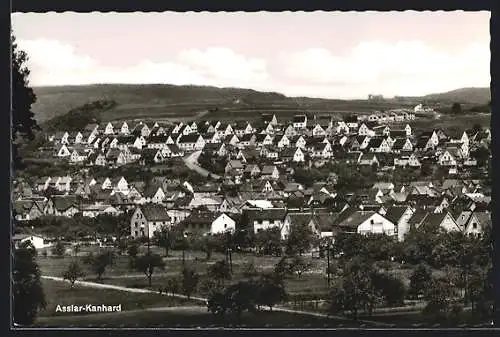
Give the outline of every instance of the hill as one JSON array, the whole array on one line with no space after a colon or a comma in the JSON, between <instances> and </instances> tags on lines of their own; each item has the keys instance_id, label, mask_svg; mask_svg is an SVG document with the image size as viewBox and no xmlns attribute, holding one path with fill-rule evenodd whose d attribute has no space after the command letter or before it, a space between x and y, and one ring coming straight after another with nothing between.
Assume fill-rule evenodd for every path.
<instances>
[{"instance_id":1,"label":"hill","mask_svg":"<svg viewBox=\"0 0 500 337\"><path fill-rule=\"evenodd\" d=\"M231 88L222 88L203 86L180 86L156 84L133 85L125 84L105 84L97 85L38 87L33 88L38 99L33 107L37 121L43 123L89 103L97 101L116 101L116 106L101 112L97 118L104 122L115 120L133 120L153 118L159 120L171 120L194 119L208 114L207 118L238 119L248 120L258 117L262 112L275 113L279 116L286 117L292 116L297 113L326 114L364 112L401 107L401 103L395 102L370 102L366 100L353 101L299 97L288 97L279 93L271 92L261 92L249 89Z\"/></svg>"},{"instance_id":2,"label":"hill","mask_svg":"<svg viewBox=\"0 0 500 337\"><path fill-rule=\"evenodd\" d=\"M102 84L98 85L34 87L37 100L33 107L37 121L42 124L57 117L96 101L117 102L111 106L94 112L92 117L103 122L124 120L128 121L152 119L166 121L192 120L200 117L227 120L253 120L259 117L261 113L275 113L278 118L289 118L298 113L305 113L309 115L342 117L342 115L355 113L359 114L388 109L411 107L423 101L436 100L446 106L451 106L451 102L460 102L467 101L471 104L486 104L490 97L488 88L469 88L455 90L447 93L433 94L422 97L413 97L401 100L389 99L381 101L328 99L301 97L288 97L282 94L273 92L261 92L249 89L233 88L221 88L205 86L181 86L158 84L131 85L127 84ZM86 113L80 110L79 117Z\"/></svg>"},{"instance_id":3,"label":"hill","mask_svg":"<svg viewBox=\"0 0 500 337\"><path fill-rule=\"evenodd\" d=\"M487 104L491 99L491 95L490 88L462 88L454 90L448 92L442 93L431 94L423 96L422 99L427 100L435 101L443 103L452 103L454 102L466 104L478 104L476 105Z\"/></svg>"}]
</instances>

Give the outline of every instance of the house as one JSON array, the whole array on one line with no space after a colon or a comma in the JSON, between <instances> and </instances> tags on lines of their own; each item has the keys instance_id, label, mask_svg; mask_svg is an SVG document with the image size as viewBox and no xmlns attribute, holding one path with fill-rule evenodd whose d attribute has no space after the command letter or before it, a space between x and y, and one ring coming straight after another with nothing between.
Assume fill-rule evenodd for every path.
<instances>
[{"instance_id":1,"label":"house","mask_svg":"<svg viewBox=\"0 0 500 337\"><path fill-rule=\"evenodd\" d=\"M256 135L255 136L255 144L259 147L272 145L273 141L273 139L270 135L266 134L258 134Z\"/></svg>"},{"instance_id":2,"label":"house","mask_svg":"<svg viewBox=\"0 0 500 337\"><path fill-rule=\"evenodd\" d=\"M123 122L120 128L120 129L119 133L124 135L128 135L130 133L128 124L125 122Z\"/></svg>"},{"instance_id":3,"label":"house","mask_svg":"<svg viewBox=\"0 0 500 337\"><path fill-rule=\"evenodd\" d=\"M195 151L202 150L205 145L205 141L203 137L200 135L194 134L190 134L188 135L183 135L178 139L177 144L181 150L188 151Z\"/></svg>"},{"instance_id":4,"label":"house","mask_svg":"<svg viewBox=\"0 0 500 337\"><path fill-rule=\"evenodd\" d=\"M33 234L16 234L12 236L12 239L15 247L17 248L26 243L31 243L36 250L37 248L37 250L52 246L52 244L48 242L48 240L41 236Z\"/></svg>"},{"instance_id":5,"label":"house","mask_svg":"<svg viewBox=\"0 0 500 337\"><path fill-rule=\"evenodd\" d=\"M73 217L75 214L81 212L78 206L78 202L76 198L71 196L56 196L52 199L53 205L53 214L50 215L69 217Z\"/></svg>"},{"instance_id":6,"label":"house","mask_svg":"<svg viewBox=\"0 0 500 337\"><path fill-rule=\"evenodd\" d=\"M277 147L280 148L289 147L290 145L290 141L286 135L283 135L279 141L278 140Z\"/></svg>"},{"instance_id":7,"label":"house","mask_svg":"<svg viewBox=\"0 0 500 337\"><path fill-rule=\"evenodd\" d=\"M326 131L325 130L320 124L316 124L312 131L312 133L313 137L320 136L324 136L326 135Z\"/></svg>"},{"instance_id":8,"label":"house","mask_svg":"<svg viewBox=\"0 0 500 337\"><path fill-rule=\"evenodd\" d=\"M85 217L89 217L94 218L100 215L105 214L116 216L122 213L121 212L121 211L115 207L111 205L95 204L96 205L91 205L83 208L82 211L82 215Z\"/></svg>"},{"instance_id":9,"label":"house","mask_svg":"<svg viewBox=\"0 0 500 337\"><path fill-rule=\"evenodd\" d=\"M371 136L371 137L375 136L375 131L374 131L369 127L367 123L362 123L358 130L358 135L361 136Z\"/></svg>"},{"instance_id":10,"label":"house","mask_svg":"<svg viewBox=\"0 0 500 337\"><path fill-rule=\"evenodd\" d=\"M247 165L244 170L244 174L252 178L254 178L260 175L261 171L258 165L252 164L248 165Z\"/></svg>"},{"instance_id":11,"label":"house","mask_svg":"<svg viewBox=\"0 0 500 337\"><path fill-rule=\"evenodd\" d=\"M225 173L227 174L230 172L234 172L237 174L242 174L244 169L244 167L241 161L239 160L231 160L227 162L225 169Z\"/></svg>"},{"instance_id":12,"label":"house","mask_svg":"<svg viewBox=\"0 0 500 337\"><path fill-rule=\"evenodd\" d=\"M277 125L278 123L276 116L273 114L262 114L261 117L262 122L266 125L270 124L273 125Z\"/></svg>"},{"instance_id":13,"label":"house","mask_svg":"<svg viewBox=\"0 0 500 337\"><path fill-rule=\"evenodd\" d=\"M27 221L32 220L44 215L44 209L43 203L31 200L15 200L12 205L14 210L16 214L15 218L19 221Z\"/></svg>"},{"instance_id":14,"label":"house","mask_svg":"<svg viewBox=\"0 0 500 337\"><path fill-rule=\"evenodd\" d=\"M224 213L223 213L219 215L212 221L210 228L210 233L213 234L219 234L224 233L229 231L233 233L236 229L236 224L235 220L231 218L231 217Z\"/></svg>"},{"instance_id":15,"label":"house","mask_svg":"<svg viewBox=\"0 0 500 337\"><path fill-rule=\"evenodd\" d=\"M279 179L280 176L278 168L274 165L267 165L263 167L261 171L261 178L264 179L271 179L275 180Z\"/></svg>"},{"instance_id":16,"label":"house","mask_svg":"<svg viewBox=\"0 0 500 337\"><path fill-rule=\"evenodd\" d=\"M78 163L83 163L87 158L87 154L75 148L71 154L70 159L69 159L71 163L80 164Z\"/></svg>"},{"instance_id":17,"label":"house","mask_svg":"<svg viewBox=\"0 0 500 337\"><path fill-rule=\"evenodd\" d=\"M295 115L293 119L293 127L297 129L302 129L307 127L307 116L305 115Z\"/></svg>"},{"instance_id":18,"label":"house","mask_svg":"<svg viewBox=\"0 0 500 337\"><path fill-rule=\"evenodd\" d=\"M257 233L263 230L267 230L273 228L277 228L280 230L282 239L285 239L289 232L289 229L284 226L285 219L287 211L283 208L259 209L261 208L248 208L243 210L242 217L243 221L242 222L245 227L241 230L248 230Z\"/></svg>"},{"instance_id":19,"label":"house","mask_svg":"<svg viewBox=\"0 0 500 337\"><path fill-rule=\"evenodd\" d=\"M404 241L405 235L409 232L410 228L409 220L414 214L415 210L409 206L390 206L387 210L384 216L390 221L395 224L395 228L397 235L398 241Z\"/></svg>"},{"instance_id":20,"label":"house","mask_svg":"<svg viewBox=\"0 0 500 337\"><path fill-rule=\"evenodd\" d=\"M295 129L293 125L288 125L286 129L285 128L284 136L286 136L288 138L292 138L298 135L298 133L296 129Z\"/></svg>"},{"instance_id":21,"label":"house","mask_svg":"<svg viewBox=\"0 0 500 337\"><path fill-rule=\"evenodd\" d=\"M455 166L457 165L457 161L456 158L452 155L450 150L446 150L439 156L438 160L438 164L441 166Z\"/></svg>"},{"instance_id":22,"label":"house","mask_svg":"<svg viewBox=\"0 0 500 337\"><path fill-rule=\"evenodd\" d=\"M484 231L487 227L491 228L492 224L491 213L488 211L477 212L472 212L472 213L464 227L464 233L468 235L473 236L481 237Z\"/></svg>"},{"instance_id":23,"label":"house","mask_svg":"<svg viewBox=\"0 0 500 337\"><path fill-rule=\"evenodd\" d=\"M166 196L166 195L164 191L161 186L151 185L145 189L143 194L144 202L149 203L157 204L161 204L164 200Z\"/></svg>"},{"instance_id":24,"label":"house","mask_svg":"<svg viewBox=\"0 0 500 337\"><path fill-rule=\"evenodd\" d=\"M114 127L112 123L110 122L108 122L105 128L104 133L106 135L110 135L114 134Z\"/></svg>"},{"instance_id":25,"label":"house","mask_svg":"<svg viewBox=\"0 0 500 337\"><path fill-rule=\"evenodd\" d=\"M203 152L211 156L214 156L223 157L227 155L227 151L226 146L225 144L221 142L222 143L206 143L203 148Z\"/></svg>"},{"instance_id":26,"label":"house","mask_svg":"<svg viewBox=\"0 0 500 337\"><path fill-rule=\"evenodd\" d=\"M411 141L407 138L396 138L392 146L391 150L393 153L408 152L413 152L413 145Z\"/></svg>"},{"instance_id":27,"label":"house","mask_svg":"<svg viewBox=\"0 0 500 337\"><path fill-rule=\"evenodd\" d=\"M375 165L373 164L379 165L379 162L376 155L374 154L370 154L366 153L368 154L362 154L361 158L359 158L358 164L364 166L370 166Z\"/></svg>"},{"instance_id":28,"label":"house","mask_svg":"<svg viewBox=\"0 0 500 337\"><path fill-rule=\"evenodd\" d=\"M57 152L57 156L62 158L66 157L71 156L71 153L68 148L64 143L59 149Z\"/></svg>"},{"instance_id":29,"label":"house","mask_svg":"<svg viewBox=\"0 0 500 337\"><path fill-rule=\"evenodd\" d=\"M418 230L435 230L441 228L447 231L461 231L458 225L450 213L448 212L435 213L431 212L426 212L423 216L420 213L417 220L410 219L410 226L414 226ZM418 214L416 212L412 218Z\"/></svg>"},{"instance_id":30,"label":"house","mask_svg":"<svg viewBox=\"0 0 500 337\"><path fill-rule=\"evenodd\" d=\"M361 210L351 212L346 216L341 215L336 225L343 231L348 232L362 234L384 234L390 236L396 235L396 228L395 224L380 214L374 211L367 211Z\"/></svg>"},{"instance_id":31,"label":"house","mask_svg":"<svg viewBox=\"0 0 500 337\"><path fill-rule=\"evenodd\" d=\"M390 152L391 148L391 147L387 140L382 138L371 138L369 142L367 149L372 152L381 153L386 153Z\"/></svg>"},{"instance_id":32,"label":"house","mask_svg":"<svg viewBox=\"0 0 500 337\"><path fill-rule=\"evenodd\" d=\"M130 220L130 225L131 235L133 238L144 237L152 238L155 232L161 229L162 226L170 226L171 222L171 219L164 206L156 204L144 204L136 208Z\"/></svg>"}]
</instances>

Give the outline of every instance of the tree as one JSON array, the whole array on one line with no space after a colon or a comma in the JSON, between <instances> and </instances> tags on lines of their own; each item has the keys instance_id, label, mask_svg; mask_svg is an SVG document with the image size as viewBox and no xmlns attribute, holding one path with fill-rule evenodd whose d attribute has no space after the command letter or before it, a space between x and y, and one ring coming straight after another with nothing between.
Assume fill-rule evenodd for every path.
<instances>
[{"instance_id":1,"label":"tree","mask_svg":"<svg viewBox=\"0 0 500 337\"><path fill-rule=\"evenodd\" d=\"M164 248L164 256L167 257L170 249L172 248L174 238L170 230L167 226L163 226L160 230L154 233L153 242L160 247Z\"/></svg>"},{"instance_id":2,"label":"tree","mask_svg":"<svg viewBox=\"0 0 500 337\"><path fill-rule=\"evenodd\" d=\"M208 276L213 278L218 282L222 284L224 284L224 280L230 280L231 278L231 274L230 267L226 260L221 260L216 262L208 268Z\"/></svg>"},{"instance_id":3,"label":"tree","mask_svg":"<svg viewBox=\"0 0 500 337\"><path fill-rule=\"evenodd\" d=\"M315 241L316 237L311 227L305 224L299 224L295 226L292 226L288 237L286 243L286 250L288 254L293 255L297 254L301 255L305 252L310 250L312 245Z\"/></svg>"},{"instance_id":4,"label":"tree","mask_svg":"<svg viewBox=\"0 0 500 337\"><path fill-rule=\"evenodd\" d=\"M154 272L155 268L163 269L165 267L165 263L160 255L148 252L144 255L140 256L135 259L135 269L142 272L147 276L148 280L148 284L151 288L152 280L152 276Z\"/></svg>"},{"instance_id":5,"label":"tree","mask_svg":"<svg viewBox=\"0 0 500 337\"><path fill-rule=\"evenodd\" d=\"M189 298L196 289L199 281L199 276L193 269L186 267L184 267L182 271L181 278L181 285L182 293Z\"/></svg>"},{"instance_id":6,"label":"tree","mask_svg":"<svg viewBox=\"0 0 500 337\"><path fill-rule=\"evenodd\" d=\"M77 261L72 261L69 265L67 269L63 274L63 279L69 281L71 289L73 289L75 282L80 278L81 278L85 276L85 274L80 265Z\"/></svg>"},{"instance_id":7,"label":"tree","mask_svg":"<svg viewBox=\"0 0 500 337\"><path fill-rule=\"evenodd\" d=\"M462 108L460 104L458 103L453 103L453 106L452 104L451 110L452 114L461 114L462 112Z\"/></svg>"},{"instance_id":8,"label":"tree","mask_svg":"<svg viewBox=\"0 0 500 337\"><path fill-rule=\"evenodd\" d=\"M410 279L409 293L412 297L417 298L422 295L422 297L431 284L432 280L432 275L430 267L425 264L421 263L417 267L414 271Z\"/></svg>"},{"instance_id":9,"label":"tree","mask_svg":"<svg viewBox=\"0 0 500 337\"><path fill-rule=\"evenodd\" d=\"M255 266L255 262L251 261L244 267L243 275L244 277L251 278L259 275L259 272Z\"/></svg>"},{"instance_id":10,"label":"tree","mask_svg":"<svg viewBox=\"0 0 500 337\"><path fill-rule=\"evenodd\" d=\"M427 302L426 306L423 310L423 314L431 316L436 318L437 320L445 318L452 308L450 299L455 295L454 291L448 279L443 278L432 279L429 286L426 290L424 298Z\"/></svg>"},{"instance_id":11,"label":"tree","mask_svg":"<svg viewBox=\"0 0 500 337\"><path fill-rule=\"evenodd\" d=\"M281 234L280 229L276 227L271 228L260 231L255 234L255 244L259 253L261 254L268 255L281 256Z\"/></svg>"},{"instance_id":12,"label":"tree","mask_svg":"<svg viewBox=\"0 0 500 337\"><path fill-rule=\"evenodd\" d=\"M113 251L105 251L100 254L96 255L92 254L88 255L84 260L84 263L90 265L91 270L97 275L97 280L101 280L101 278L105 271L108 266L113 266L115 258Z\"/></svg>"},{"instance_id":13,"label":"tree","mask_svg":"<svg viewBox=\"0 0 500 337\"><path fill-rule=\"evenodd\" d=\"M258 305L265 305L269 306L271 311L273 306L283 301L287 298L287 295L283 278L279 277L279 275L273 274L263 274L260 279L257 300Z\"/></svg>"},{"instance_id":14,"label":"tree","mask_svg":"<svg viewBox=\"0 0 500 337\"><path fill-rule=\"evenodd\" d=\"M311 264L307 262L300 256L294 256L291 261L290 264L290 271L295 273L300 278L302 274L311 268Z\"/></svg>"},{"instance_id":15,"label":"tree","mask_svg":"<svg viewBox=\"0 0 500 337\"><path fill-rule=\"evenodd\" d=\"M384 299L386 305L391 307L404 305L404 300L406 296L406 289L404 283L400 279L393 276L382 273L376 272L372 274L372 281L374 286L380 293L380 294Z\"/></svg>"},{"instance_id":16,"label":"tree","mask_svg":"<svg viewBox=\"0 0 500 337\"><path fill-rule=\"evenodd\" d=\"M61 241L57 241L55 245L54 246L51 251L54 256L59 257L63 257L65 252L65 246Z\"/></svg>"},{"instance_id":17,"label":"tree","mask_svg":"<svg viewBox=\"0 0 500 337\"><path fill-rule=\"evenodd\" d=\"M14 250L12 270L12 277L13 283L12 287L13 297L13 317L14 323L22 325L27 325L33 323L38 312L46 307L45 295L43 289L40 278L40 272L38 264L36 262L36 249L30 244L24 244Z\"/></svg>"},{"instance_id":18,"label":"tree","mask_svg":"<svg viewBox=\"0 0 500 337\"><path fill-rule=\"evenodd\" d=\"M470 156L475 159L476 159L478 166L482 166L481 167L485 166L488 161L490 157L490 152L487 148L483 147L477 147L475 150L471 151Z\"/></svg>"},{"instance_id":19,"label":"tree","mask_svg":"<svg viewBox=\"0 0 500 337\"><path fill-rule=\"evenodd\" d=\"M166 286L165 291L168 295L168 293L173 294L177 293L179 290L179 280L176 278L168 278Z\"/></svg>"},{"instance_id":20,"label":"tree","mask_svg":"<svg viewBox=\"0 0 500 337\"><path fill-rule=\"evenodd\" d=\"M374 286L373 276L375 271L371 264L358 259L354 259L345 264L342 277L341 286L332 293L332 311L350 311L353 318L357 319L361 310L366 311L370 316L376 304L380 302L382 297L379 290Z\"/></svg>"},{"instance_id":21,"label":"tree","mask_svg":"<svg viewBox=\"0 0 500 337\"><path fill-rule=\"evenodd\" d=\"M12 156L15 169L22 168L22 164L18 149L18 140L22 139L32 141L35 137L34 131L39 128L34 117L34 114L31 110L31 106L36 100L36 96L29 84L28 79L30 72L26 65L28 58L26 52L19 50L15 38L11 33L12 53L12 141Z\"/></svg>"},{"instance_id":22,"label":"tree","mask_svg":"<svg viewBox=\"0 0 500 337\"><path fill-rule=\"evenodd\" d=\"M132 270L133 269L135 268L135 264L139 250L138 244L134 242L130 242L128 245L127 249L127 253L129 257L129 266Z\"/></svg>"}]
</instances>

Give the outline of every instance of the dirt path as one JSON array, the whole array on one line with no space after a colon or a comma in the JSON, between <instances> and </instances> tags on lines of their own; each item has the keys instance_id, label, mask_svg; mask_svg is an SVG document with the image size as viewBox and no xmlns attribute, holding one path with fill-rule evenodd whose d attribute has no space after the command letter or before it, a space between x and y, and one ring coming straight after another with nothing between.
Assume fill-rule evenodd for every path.
<instances>
[{"instance_id":1,"label":"dirt path","mask_svg":"<svg viewBox=\"0 0 500 337\"><path fill-rule=\"evenodd\" d=\"M121 286L98 283L94 282L84 281L77 281L74 283L82 286L89 287L104 289L109 289L127 292L136 293L153 293L157 294L159 292L147 289L130 288ZM335 316L313 312L297 310L288 309L280 307L273 307L272 310L274 311L290 313L310 316L324 318L330 318L338 320L351 321L344 317L339 316ZM358 322L361 324L367 324L384 327L392 326L392 324L383 323L365 320ZM46 276L42 276L42 278L52 280L54 281L67 282L60 277ZM161 293L165 296L170 296L180 298L187 299L187 296L179 294L169 294ZM206 298L191 296L190 299L192 300L199 301L203 303L207 302ZM269 310L269 307L264 307L264 309Z\"/></svg>"},{"instance_id":2,"label":"dirt path","mask_svg":"<svg viewBox=\"0 0 500 337\"><path fill-rule=\"evenodd\" d=\"M200 166L199 165L197 161L202 151L196 151L183 158L183 160L186 166L190 169L196 172L205 177L209 175L214 179L220 179L220 176L217 175L208 171Z\"/></svg>"}]
</instances>

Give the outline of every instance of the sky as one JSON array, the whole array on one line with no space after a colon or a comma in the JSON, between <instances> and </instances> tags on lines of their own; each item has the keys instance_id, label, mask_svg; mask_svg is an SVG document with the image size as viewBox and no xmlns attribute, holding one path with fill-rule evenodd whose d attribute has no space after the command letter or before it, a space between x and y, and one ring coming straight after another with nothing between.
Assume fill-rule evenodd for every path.
<instances>
[{"instance_id":1,"label":"sky","mask_svg":"<svg viewBox=\"0 0 500 337\"><path fill-rule=\"evenodd\" d=\"M348 99L365 98L370 94L381 94L387 97L399 96L416 96L452 90L463 87L490 87L489 12L429 12L316 12L197 13L191 12L138 13L12 13L12 28L20 48L28 53L31 86L75 85L107 83L201 85L248 88L258 90L279 92L289 96L301 96Z\"/></svg>"}]
</instances>

